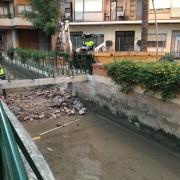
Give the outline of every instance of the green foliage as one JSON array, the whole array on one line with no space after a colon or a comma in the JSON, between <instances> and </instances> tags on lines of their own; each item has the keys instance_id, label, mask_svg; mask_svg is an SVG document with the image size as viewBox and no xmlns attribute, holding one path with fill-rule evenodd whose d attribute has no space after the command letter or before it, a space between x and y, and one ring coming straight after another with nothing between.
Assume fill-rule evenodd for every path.
<instances>
[{"instance_id":1,"label":"green foliage","mask_svg":"<svg viewBox=\"0 0 180 180\"><path fill-rule=\"evenodd\" d=\"M24 59L24 63L25 61L25 60L29 59L33 59L34 61L38 61L40 59L46 58L46 57L50 58L54 58L58 56L60 57L64 57L67 60L68 57L66 53L57 51L43 51L31 49L25 49L19 48L13 49L15 48L11 48L7 50L8 55L10 58L11 53L16 54L16 56L22 59Z\"/></svg>"},{"instance_id":2,"label":"green foliage","mask_svg":"<svg viewBox=\"0 0 180 180\"><path fill-rule=\"evenodd\" d=\"M123 91L128 92L132 89L134 85L141 85L144 89L144 93L154 92L159 92L161 93L161 97L163 100L167 100L169 98L174 98L179 92L180 94L180 66L174 63L167 62L161 63L138 63L127 61L124 61L120 62L115 62L104 66L108 70L108 74L116 83L121 85Z\"/></svg>"},{"instance_id":3,"label":"green foliage","mask_svg":"<svg viewBox=\"0 0 180 180\"><path fill-rule=\"evenodd\" d=\"M112 42L111 40L107 40L106 42L106 46L109 47L111 47L113 43Z\"/></svg>"},{"instance_id":4,"label":"green foliage","mask_svg":"<svg viewBox=\"0 0 180 180\"><path fill-rule=\"evenodd\" d=\"M28 11L26 11L23 13L25 18L33 23L33 27L36 29L40 29L48 35L50 35L55 32L57 25L59 17L59 8L60 8L59 4L59 0L30 0L30 5L31 5L33 10L32 12Z\"/></svg>"},{"instance_id":5,"label":"green foliage","mask_svg":"<svg viewBox=\"0 0 180 180\"><path fill-rule=\"evenodd\" d=\"M163 56L160 60L160 62L174 62L174 58L172 54L168 53L166 53L165 56Z\"/></svg>"},{"instance_id":6,"label":"green foliage","mask_svg":"<svg viewBox=\"0 0 180 180\"><path fill-rule=\"evenodd\" d=\"M7 51L7 55L11 60L14 56L14 47L13 49L12 47L8 49Z\"/></svg>"}]
</instances>

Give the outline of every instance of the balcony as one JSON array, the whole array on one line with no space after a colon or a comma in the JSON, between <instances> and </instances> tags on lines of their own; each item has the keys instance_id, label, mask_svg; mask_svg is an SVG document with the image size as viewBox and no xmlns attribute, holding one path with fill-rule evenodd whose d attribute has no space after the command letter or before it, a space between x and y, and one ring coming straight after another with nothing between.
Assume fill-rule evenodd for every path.
<instances>
[{"instance_id":1,"label":"balcony","mask_svg":"<svg viewBox=\"0 0 180 180\"><path fill-rule=\"evenodd\" d=\"M88 12L76 11L75 14L74 21L78 21L85 22L83 21L87 22L98 21L103 21L103 13L101 12Z\"/></svg>"},{"instance_id":2,"label":"balcony","mask_svg":"<svg viewBox=\"0 0 180 180\"><path fill-rule=\"evenodd\" d=\"M130 12L126 10L127 11L117 11L111 12L113 11L96 12L88 12L76 11L74 15L74 21L77 22L94 22L111 21L120 21L137 20L141 20L141 12L136 12L138 11L132 12Z\"/></svg>"},{"instance_id":3,"label":"balcony","mask_svg":"<svg viewBox=\"0 0 180 180\"><path fill-rule=\"evenodd\" d=\"M13 20L13 24L14 26L23 27L32 27L32 23L24 19L22 18L24 17L15 17Z\"/></svg>"},{"instance_id":4,"label":"balcony","mask_svg":"<svg viewBox=\"0 0 180 180\"><path fill-rule=\"evenodd\" d=\"M171 12L171 18L176 18L180 19L180 8L171 8L170 14Z\"/></svg>"},{"instance_id":5,"label":"balcony","mask_svg":"<svg viewBox=\"0 0 180 180\"><path fill-rule=\"evenodd\" d=\"M0 2L12 2L14 0L0 0Z\"/></svg>"},{"instance_id":6,"label":"balcony","mask_svg":"<svg viewBox=\"0 0 180 180\"><path fill-rule=\"evenodd\" d=\"M31 22L26 20L25 18L24 20L23 13L25 11L32 11L32 7L28 4L18 4L15 8L15 16L13 20L13 25L19 27L17 26L22 27L22 26L25 27L32 27L32 23Z\"/></svg>"},{"instance_id":7,"label":"balcony","mask_svg":"<svg viewBox=\"0 0 180 180\"><path fill-rule=\"evenodd\" d=\"M0 27L2 27L6 28L7 27L8 28L12 26L12 19L7 18L3 17L5 18L0 18Z\"/></svg>"}]
</instances>

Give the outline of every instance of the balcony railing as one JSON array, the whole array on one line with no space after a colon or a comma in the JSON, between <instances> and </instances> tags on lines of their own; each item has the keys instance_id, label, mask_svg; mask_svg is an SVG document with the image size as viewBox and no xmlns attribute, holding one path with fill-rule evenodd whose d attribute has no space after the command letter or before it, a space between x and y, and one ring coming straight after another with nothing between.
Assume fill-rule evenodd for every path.
<instances>
[{"instance_id":1,"label":"balcony railing","mask_svg":"<svg viewBox=\"0 0 180 180\"><path fill-rule=\"evenodd\" d=\"M74 21L90 21L88 22L95 21L119 21L136 20L140 20L141 18L141 12L133 12L129 11L125 10L127 11L117 11L111 12L113 11L96 12L90 12L76 11L74 14Z\"/></svg>"}]
</instances>

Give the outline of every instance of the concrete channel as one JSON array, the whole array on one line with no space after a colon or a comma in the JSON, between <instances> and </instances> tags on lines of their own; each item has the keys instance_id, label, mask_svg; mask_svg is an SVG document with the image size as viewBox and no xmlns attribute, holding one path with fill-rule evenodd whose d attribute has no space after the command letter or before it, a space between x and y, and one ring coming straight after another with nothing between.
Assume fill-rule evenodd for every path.
<instances>
[{"instance_id":1,"label":"concrete channel","mask_svg":"<svg viewBox=\"0 0 180 180\"><path fill-rule=\"evenodd\" d=\"M82 119L78 122L69 126L55 131L41 137L41 139L35 141L40 151L44 156L53 172L56 179L59 180L180 180L180 159L179 155L172 153L166 148L153 141L126 129L109 121L110 119L105 118L95 113L92 112L87 115L79 117L75 117ZM46 120L30 123L22 123L32 137L36 137L41 132L54 128L59 121L59 119L51 121Z\"/></svg>"},{"instance_id":2,"label":"concrete channel","mask_svg":"<svg viewBox=\"0 0 180 180\"><path fill-rule=\"evenodd\" d=\"M54 175L56 180L180 180L180 154L174 152L144 135L128 129L123 126L116 123L111 115L109 117L101 115L96 111L90 110L88 114L81 116L77 115L71 116L61 116L54 119L46 119L46 118L36 121L28 122L21 122L30 135L47 162ZM149 114L149 108L147 113L143 115L144 110L140 114L139 109L143 109L143 108L132 102L140 102L141 99L146 100L145 96L134 94L126 95L126 100L124 97L116 87L113 87L112 83L107 85L107 78L103 84L101 78L101 83L98 83L91 80L91 83L87 83L86 81L77 83L74 87L79 95L81 94L85 101L87 97L96 101L100 101L102 105L106 104L106 105L114 107L121 101L122 102L121 107L116 106L117 109L124 110L124 113L129 112L134 109L132 116L137 116L137 113L139 113L139 119L149 118L147 122L151 121L153 116ZM79 121L66 127L58 129L39 138L39 134L54 128L59 124L69 123L73 120L78 120ZM165 115L163 113L158 114L156 113L160 121ZM123 116L117 117L117 121L124 121ZM127 105L126 101L134 107L123 107L123 105ZM152 100L156 102L158 108L159 106L159 100ZM28 98L32 101L39 101L36 99ZM118 94L119 96L119 100L114 96ZM153 107L151 113L153 113L156 107ZM139 98L138 100L134 101L134 98ZM142 120L137 123L144 123ZM14 92L18 95L18 90ZM150 96L147 102L150 102ZM147 106L152 108L151 104ZM110 98L113 102L109 102ZM102 93L105 92L103 97Z\"/></svg>"}]
</instances>

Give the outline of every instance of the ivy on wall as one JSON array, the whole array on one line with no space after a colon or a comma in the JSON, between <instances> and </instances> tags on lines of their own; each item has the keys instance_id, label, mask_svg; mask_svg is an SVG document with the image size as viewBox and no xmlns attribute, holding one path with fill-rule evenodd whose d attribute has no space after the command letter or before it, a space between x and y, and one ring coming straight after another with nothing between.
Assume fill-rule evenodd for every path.
<instances>
[{"instance_id":1,"label":"ivy on wall","mask_svg":"<svg viewBox=\"0 0 180 180\"><path fill-rule=\"evenodd\" d=\"M177 94L180 93L180 65L177 64L173 62L169 62L147 63L137 62L127 61L124 61L120 62L115 62L104 66L107 70L109 76L118 84L122 86L122 91L126 92L127 93L131 90L132 90L135 85L141 85L144 89L144 93L153 93L160 92L162 100L166 101L168 98L172 98L176 97Z\"/></svg>"}]
</instances>

